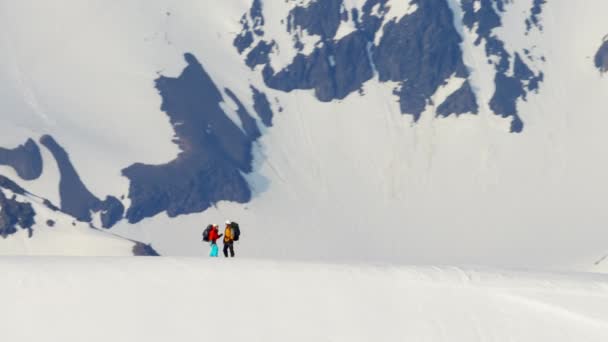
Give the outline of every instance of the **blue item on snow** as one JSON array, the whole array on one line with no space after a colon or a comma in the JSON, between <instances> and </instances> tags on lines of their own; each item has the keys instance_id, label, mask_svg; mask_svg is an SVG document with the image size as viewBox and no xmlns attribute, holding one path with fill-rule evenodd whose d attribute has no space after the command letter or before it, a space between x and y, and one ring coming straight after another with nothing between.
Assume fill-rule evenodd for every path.
<instances>
[{"instance_id":1,"label":"blue item on snow","mask_svg":"<svg viewBox=\"0 0 608 342\"><path fill-rule=\"evenodd\" d=\"M217 244L212 243L211 246L210 257L218 257L219 252L219 248L218 248Z\"/></svg>"}]
</instances>

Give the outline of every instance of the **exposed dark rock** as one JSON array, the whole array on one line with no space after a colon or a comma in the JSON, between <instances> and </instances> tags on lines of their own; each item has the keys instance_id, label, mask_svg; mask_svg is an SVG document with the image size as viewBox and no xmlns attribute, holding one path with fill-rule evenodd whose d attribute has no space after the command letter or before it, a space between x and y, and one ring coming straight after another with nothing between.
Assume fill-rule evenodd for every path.
<instances>
[{"instance_id":1,"label":"exposed dark rock","mask_svg":"<svg viewBox=\"0 0 608 342\"><path fill-rule=\"evenodd\" d=\"M258 139L261 135L259 128L256 121L249 113L241 102L232 91L226 88L225 90L226 94L237 106L237 114L241 122L244 131L247 137L253 141Z\"/></svg>"},{"instance_id":2,"label":"exposed dark rock","mask_svg":"<svg viewBox=\"0 0 608 342\"><path fill-rule=\"evenodd\" d=\"M499 12L503 12L505 11L504 4L510 2L512 2L512 0L492 0L494 1Z\"/></svg>"},{"instance_id":3,"label":"exposed dark rock","mask_svg":"<svg viewBox=\"0 0 608 342\"><path fill-rule=\"evenodd\" d=\"M140 242L136 242L132 250L133 255L136 256L160 256L153 248L150 244L145 244Z\"/></svg>"},{"instance_id":4,"label":"exposed dark rock","mask_svg":"<svg viewBox=\"0 0 608 342\"><path fill-rule=\"evenodd\" d=\"M471 29L477 24L476 32L478 37L475 43L480 45L482 39L490 37L493 29L501 26L501 21L500 16L496 12L492 3L492 0L480 0L478 11L475 10L475 0L463 0L461 5L464 13L463 20L464 25Z\"/></svg>"},{"instance_id":5,"label":"exposed dark rock","mask_svg":"<svg viewBox=\"0 0 608 342\"><path fill-rule=\"evenodd\" d=\"M68 154L51 136L45 135L40 139L40 143L46 147L53 155L57 163L61 177L59 186L61 202L61 211L70 215L82 222L90 222L92 219L91 213L101 211L101 220L104 228L110 228L122 218L124 211L124 207L120 201L112 196L108 196L103 202L90 192L81 180L77 172L71 162ZM44 200L44 204L52 210L59 211L59 209L48 200Z\"/></svg>"},{"instance_id":6,"label":"exposed dark rock","mask_svg":"<svg viewBox=\"0 0 608 342\"><path fill-rule=\"evenodd\" d=\"M455 27L453 14L446 0L412 0L409 4L417 6L416 11L403 17L385 21L390 5L387 0L366 0L360 8L347 11L342 0L316 0L303 5L298 5L288 14L287 29L293 35L296 46L300 51L288 66L281 70L273 70L268 61L268 54L274 53L267 48L263 49L262 59L251 57L248 65L265 65L261 72L267 87L287 92L299 89L311 89L320 101L329 101L342 99L356 91L361 92L363 84L377 72L380 82L397 82L399 86L393 92L398 96L402 113L411 114L416 121L430 102L432 95L453 76L468 79L469 73L464 64L461 48L461 38ZM503 41L495 35L494 30L501 26L501 13L505 12L507 0L462 0L463 24L477 34L475 44L479 45L484 42L488 62L496 68L496 91L492 99L491 107L497 115L513 118L512 131L520 131L523 126L517 111L517 100L525 100L529 91L537 91L544 77L542 72L533 70L517 52L509 53ZM438 116L478 111L478 102L468 82L438 107ZM546 0L534 0L527 23L541 29L540 18ZM310 54L304 54L299 32L320 36L320 40ZM340 24L346 19L354 22L356 30L345 37L335 39ZM385 23L380 41L376 45L375 38L383 22ZM525 57L532 60L528 49ZM268 46L257 43L261 47Z\"/></svg>"},{"instance_id":7,"label":"exposed dark rock","mask_svg":"<svg viewBox=\"0 0 608 342\"><path fill-rule=\"evenodd\" d=\"M541 72L539 75L534 77L529 81L528 88L529 91L533 91L537 92L540 87L540 83L544 81L544 73Z\"/></svg>"},{"instance_id":8,"label":"exposed dark rock","mask_svg":"<svg viewBox=\"0 0 608 342\"><path fill-rule=\"evenodd\" d=\"M179 77L175 78L162 76L156 80L156 86L163 100L161 108L168 115L175 132L177 143L182 150L176 159L164 165L155 165L135 164L123 170L123 174L130 179L129 197L132 205L127 211L126 216L131 224L164 211L171 217L186 213L202 212L218 201L224 200L244 203L250 200L251 192L247 183L241 174L252 172L252 140L250 135L246 134L224 113L219 104L224 101L220 92L202 66L192 54L185 54L187 66Z\"/></svg>"},{"instance_id":9,"label":"exposed dark rock","mask_svg":"<svg viewBox=\"0 0 608 342\"><path fill-rule=\"evenodd\" d=\"M349 13L343 4L342 5L340 12L341 20L343 22L347 22L349 19L350 15Z\"/></svg>"},{"instance_id":10,"label":"exposed dark rock","mask_svg":"<svg viewBox=\"0 0 608 342\"><path fill-rule=\"evenodd\" d=\"M233 45L237 48L237 52L241 53L252 45L256 36L262 37L264 34L263 28L265 21L264 21L262 4L261 0L254 0L251 8L249 12L249 16L246 14L243 15L240 21L242 28L241 32L234 38Z\"/></svg>"},{"instance_id":11,"label":"exposed dark rock","mask_svg":"<svg viewBox=\"0 0 608 342\"><path fill-rule=\"evenodd\" d=\"M546 3L546 0L533 0L533 4L530 13L530 17L525 21L527 31L529 32L532 28L532 27L536 27L542 31L543 28L540 21L540 17L542 13L543 7Z\"/></svg>"},{"instance_id":12,"label":"exposed dark rock","mask_svg":"<svg viewBox=\"0 0 608 342\"><path fill-rule=\"evenodd\" d=\"M379 45L374 47L374 38L383 20L377 13L384 16L388 9L387 0L368 0L360 11L354 9L350 15L357 29L339 40L333 39L342 20L347 16L339 0L311 2L306 8L298 6L291 11L288 30L305 30L310 34L321 35L322 41L310 55L298 54L289 66L276 72L266 63L263 74L266 85L272 88L288 92L297 89L314 89L316 97L321 101L341 99L356 91L360 91L364 83L373 77L375 65L381 82L393 81L401 83L395 93L399 96L402 112L414 115L416 121L434 92L452 76L468 77L468 72L463 62L460 47L461 39L453 24L453 15L445 0L414 0L411 4L419 7L414 13L386 23ZM376 15L372 15L372 9L376 9Z\"/></svg>"},{"instance_id":13,"label":"exposed dark rock","mask_svg":"<svg viewBox=\"0 0 608 342\"><path fill-rule=\"evenodd\" d=\"M342 99L351 93L361 88L362 84L373 76L373 70L370 63L367 49L368 41L361 32L356 31L336 42L327 42L320 47L316 48L312 54L307 56L300 54L296 56L291 65L275 74L270 66L266 65L263 74L265 82L269 87L288 92L297 89L314 89L316 97L321 101L327 102L336 99Z\"/></svg>"},{"instance_id":14,"label":"exposed dark rock","mask_svg":"<svg viewBox=\"0 0 608 342\"><path fill-rule=\"evenodd\" d=\"M263 29L265 22L263 15L262 0L254 0L250 11L250 15L253 22L252 28L254 33L258 36L262 36L264 33Z\"/></svg>"},{"instance_id":15,"label":"exposed dark rock","mask_svg":"<svg viewBox=\"0 0 608 342\"><path fill-rule=\"evenodd\" d=\"M326 1L315 1L304 7L299 6L290 11L288 31L301 30L306 30L309 34L321 36L323 43L318 45L310 55L298 54L289 66L277 73L267 64L263 71L264 80L269 87L288 92L297 89L314 89L316 97L322 101L330 101L336 99L342 99L351 93L360 89L363 83L373 77L373 72L368 52L368 45L373 38L373 34L366 36L362 30L358 30L337 41L333 39L340 24L347 16L343 8L341 0L330 0ZM358 20L358 13L354 13L353 19Z\"/></svg>"},{"instance_id":16,"label":"exposed dark rock","mask_svg":"<svg viewBox=\"0 0 608 342\"><path fill-rule=\"evenodd\" d=\"M440 116L447 117L453 114L457 115L468 113L477 114L479 109L474 93L468 81L465 81L462 86L448 97L437 109L437 115Z\"/></svg>"},{"instance_id":17,"label":"exposed dark rock","mask_svg":"<svg viewBox=\"0 0 608 342\"><path fill-rule=\"evenodd\" d=\"M46 135L40 138L40 143L48 149L54 157L57 163L61 177L59 187L61 202L61 210L80 221L87 222L91 222L91 212L100 210L101 201L90 192L81 180L77 172L73 166L67 153L51 136Z\"/></svg>"},{"instance_id":18,"label":"exposed dark rock","mask_svg":"<svg viewBox=\"0 0 608 342\"><path fill-rule=\"evenodd\" d=\"M32 228L35 223L34 217L36 215L32 206L30 203L22 203L17 201L14 197L9 199L5 195L1 190L0 193L0 236L5 238L9 235L16 233L18 228L27 229L30 238L32 234Z\"/></svg>"},{"instance_id":19,"label":"exposed dark rock","mask_svg":"<svg viewBox=\"0 0 608 342\"><path fill-rule=\"evenodd\" d=\"M125 209L121 201L116 198L112 196L108 196L101 204L100 208L101 214L100 216L103 229L104 228L111 228L119 221L123 218L124 211Z\"/></svg>"},{"instance_id":20,"label":"exposed dark rock","mask_svg":"<svg viewBox=\"0 0 608 342\"><path fill-rule=\"evenodd\" d=\"M258 65L263 65L269 63L269 55L275 43L273 42L268 43L264 41L260 41L248 54L246 58L246 64L252 69Z\"/></svg>"},{"instance_id":21,"label":"exposed dark rock","mask_svg":"<svg viewBox=\"0 0 608 342\"><path fill-rule=\"evenodd\" d=\"M519 97L525 96L525 93L522 87L521 81L517 78L505 76L503 73L497 73L495 81L496 87L496 91L490 102L490 108L497 114L503 117L513 117L511 128L511 132L521 132L523 128L523 123L517 114L516 101Z\"/></svg>"},{"instance_id":22,"label":"exposed dark rock","mask_svg":"<svg viewBox=\"0 0 608 342\"><path fill-rule=\"evenodd\" d=\"M45 199L44 198L43 203L45 206L53 211L60 211L60 209L47 199Z\"/></svg>"},{"instance_id":23,"label":"exposed dark rock","mask_svg":"<svg viewBox=\"0 0 608 342\"><path fill-rule=\"evenodd\" d=\"M42 173L43 163L41 154L38 146L32 139L28 139L26 143L13 149L0 148L0 165L7 165L12 167L17 173L19 177L25 180L33 180L39 178Z\"/></svg>"},{"instance_id":24,"label":"exposed dark rock","mask_svg":"<svg viewBox=\"0 0 608 342\"><path fill-rule=\"evenodd\" d=\"M603 73L607 72L608 70L608 39L606 39L598 51L595 57L595 66Z\"/></svg>"},{"instance_id":25,"label":"exposed dark rock","mask_svg":"<svg viewBox=\"0 0 608 342\"><path fill-rule=\"evenodd\" d=\"M388 10L386 4L389 0L368 0L363 6L361 15L356 11L354 11L353 16L357 29L366 35L366 36L371 43L374 40L375 36L383 22L384 16ZM375 7L379 16L373 14Z\"/></svg>"},{"instance_id":26,"label":"exposed dark rock","mask_svg":"<svg viewBox=\"0 0 608 342\"><path fill-rule=\"evenodd\" d=\"M419 8L412 14L404 17L400 20L387 23L384 28L384 33L378 47L373 50L374 63L377 67L380 81L391 81L402 82L400 88L395 92L400 96L401 112L413 115L416 121L424 110L430 98L442 84L453 75L464 78L468 78L468 72L464 64L460 47L461 39L453 24L453 13L444 0L415 0L411 2Z\"/></svg>"},{"instance_id":27,"label":"exposed dark rock","mask_svg":"<svg viewBox=\"0 0 608 342\"><path fill-rule=\"evenodd\" d=\"M514 77L520 80L529 80L533 78L534 74L530 68L524 63L519 54L515 53L514 70Z\"/></svg>"},{"instance_id":28,"label":"exposed dark rock","mask_svg":"<svg viewBox=\"0 0 608 342\"><path fill-rule=\"evenodd\" d=\"M252 32L248 30L246 30L239 34L235 39L233 43L233 44L237 49L238 52L241 53L252 45L254 41L254 37Z\"/></svg>"},{"instance_id":29,"label":"exposed dark rock","mask_svg":"<svg viewBox=\"0 0 608 342\"><path fill-rule=\"evenodd\" d=\"M268 127L272 126L272 120L274 115L269 101L266 95L251 85L250 87L253 93L254 108L261 120L264 125Z\"/></svg>"},{"instance_id":30,"label":"exposed dark rock","mask_svg":"<svg viewBox=\"0 0 608 342\"><path fill-rule=\"evenodd\" d=\"M22 195L26 194L26 193L25 189L24 189L8 178L4 176L0 175L0 188L3 188L11 191L16 194Z\"/></svg>"},{"instance_id":31,"label":"exposed dark rock","mask_svg":"<svg viewBox=\"0 0 608 342\"><path fill-rule=\"evenodd\" d=\"M55 221L49 219L49 220L46 221L47 226L50 227L54 227L55 225Z\"/></svg>"},{"instance_id":32,"label":"exposed dark rock","mask_svg":"<svg viewBox=\"0 0 608 342\"><path fill-rule=\"evenodd\" d=\"M462 0L462 7L464 14L463 24L472 30L477 25L476 32L478 36L475 43L480 44L484 39L486 43L486 53L488 57L494 56L499 58L497 62L490 62L495 66L496 72L495 80L496 90L490 102L490 107L494 113L503 117L512 117L511 132L521 132L524 125L518 114L517 107L518 99L526 100L527 91L538 91L540 82L545 78L542 72L535 74L516 52L512 58L505 48L505 44L493 34L493 30L501 25L501 19L498 12L504 12L504 2L500 0L480 0L479 8L476 12L473 0ZM532 11L533 17L529 23L538 22L544 0L535 0ZM513 59L514 76L507 76L511 65L511 59Z\"/></svg>"},{"instance_id":33,"label":"exposed dark rock","mask_svg":"<svg viewBox=\"0 0 608 342\"><path fill-rule=\"evenodd\" d=\"M333 38L337 31L342 20L342 0L317 0L312 2L305 7L301 6L297 6L290 12L288 21L292 26L287 27L289 31L296 27L306 31L311 35L319 35L324 40Z\"/></svg>"}]
</instances>

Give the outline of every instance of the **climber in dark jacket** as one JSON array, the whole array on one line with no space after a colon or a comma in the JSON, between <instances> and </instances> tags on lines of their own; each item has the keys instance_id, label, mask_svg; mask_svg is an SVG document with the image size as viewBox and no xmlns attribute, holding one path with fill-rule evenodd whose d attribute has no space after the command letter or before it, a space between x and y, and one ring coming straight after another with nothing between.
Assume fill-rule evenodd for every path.
<instances>
[{"instance_id":1,"label":"climber in dark jacket","mask_svg":"<svg viewBox=\"0 0 608 342\"><path fill-rule=\"evenodd\" d=\"M226 226L223 236L224 234L223 244L224 242L223 252L224 256L228 258L228 251L230 251L230 256L233 257L235 256L234 247L234 234L232 226L231 221L226 221Z\"/></svg>"}]
</instances>

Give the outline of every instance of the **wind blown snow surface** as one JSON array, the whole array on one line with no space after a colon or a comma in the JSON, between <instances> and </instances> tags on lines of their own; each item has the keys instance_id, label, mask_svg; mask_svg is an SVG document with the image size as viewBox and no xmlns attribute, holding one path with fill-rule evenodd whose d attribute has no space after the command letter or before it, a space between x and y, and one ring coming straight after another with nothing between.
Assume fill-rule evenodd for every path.
<instances>
[{"instance_id":1,"label":"wind blown snow surface","mask_svg":"<svg viewBox=\"0 0 608 342\"><path fill-rule=\"evenodd\" d=\"M422 263L486 264L498 266L588 269L608 251L606 196L608 167L606 99L608 79L602 76L593 59L607 30L603 14L608 10L607 1L547 1L538 17L543 31L526 24L536 0L501 1L501 25L490 32L513 57L517 52L534 73L544 72L541 88L516 98L518 115L526 126L520 134L510 134L512 117L499 117L489 107L495 91L495 66L488 63L485 38L480 41L473 22L471 28L463 24L462 1L447 0L461 41L462 59L470 75L469 83L480 107L477 115L437 117L437 108L457 87L457 76L438 89L417 122L401 113L394 82L380 82L377 74L343 99L320 103L312 90L279 91L266 86L259 67L252 70L232 43L242 29L240 18L251 9L252 1L223 1L212 6L203 1L136 0L112 4L104 0L0 1L0 87L1 147L12 148L48 133L61 143L84 184L97 199L112 195L130 208L129 181L120 171L134 164L162 165L176 159L180 152L169 116L161 110L162 97L153 86L158 77L176 77L185 69L184 53L195 55L219 91L229 89L249 113L255 113L251 86L265 93L274 113L271 127L259 125L262 136L254 143L252 172L243 175L253 192L250 203L217 202L207 211L169 218L165 212L132 225L124 219L111 232L151 244L162 255L207 255L199 239L205 224L234 218L244 230L238 256L274 258ZM264 36L275 40L270 63L277 71L289 65L297 54L285 20L295 4L309 1L263 1ZM32 192L59 205L59 173L49 152L41 147L44 169L40 179L22 181L11 167L0 166L1 172ZM396 16L417 15L423 7L405 6L406 1L389 0L392 9L386 20ZM233 106L222 104L222 108L238 127L243 127ZM493 1L475 2L474 9L490 9ZM302 31L305 52L312 48L305 38L313 37ZM368 1L346 1L350 10ZM510 78L514 70L502 70Z\"/></svg>"},{"instance_id":2,"label":"wind blown snow surface","mask_svg":"<svg viewBox=\"0 0 608 342\"><path fill-rule=\"evenodd\" d=\"M49 341L73 342L192 341L291 341L444 341L448 342L515 341L567 341L604 342L608 337L608 275L544 274L470 270L457 268L365 266L292 263L232 260L207 260L168 258L0 258L0 316L3 340L12 342Z\"/></svg>"}]
</instances>

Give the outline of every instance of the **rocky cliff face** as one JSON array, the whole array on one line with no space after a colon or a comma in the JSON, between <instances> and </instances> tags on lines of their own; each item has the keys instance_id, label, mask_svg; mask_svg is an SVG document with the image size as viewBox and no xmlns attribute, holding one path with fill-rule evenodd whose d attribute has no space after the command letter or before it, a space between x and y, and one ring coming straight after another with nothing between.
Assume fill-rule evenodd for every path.
<instances>
[{"instance_id":1,"label":"rocky cliff face","mask_svg":"<svg viewBox=\"0 0 608 342\"><path fill-rule=\"evenodd\" d=\"M495 69L495 92L489 104L495 115L512 118L512 132L522 132L524 124L518 114L517 101L538 90L544 78L543 71L533 71L526 62L535 58L527 49L523 57L517 52L508 51L504 43L493 31L501 26L501 12L506 11L503 0L462 1L459 6L464 15L460 24L446 0L410 1L405 12L394 17L394 7L405 5L385 0L368 0L360 7L349 7L342 0L310 1L302 5L295 5L285 20L285 30L293 36L293 47L279 46L264 30L263 4L255 0L249 13L242 16L242 31L233 42L237 50L246 56L246 63L253 68L259 65L266 84L271 88L287 92L299 89L313 89L319 101L339 100L362 89L363 84L376 76L380 82L395 82L394 94L398 99L402 113L412 115L416 122L431 102L432 96L453 77L464 79L461 87L442 103L438 103L436 114L442 116L477 113L479 108L478 100L469 83L469 72L463 61L462 40L457 30L459 24L477 33L476 45L485 44L488 61ZM282 49L295 48L298 52L289 65L280 70L274 70L270 58ZM541 15L545 0L536 0L525 23L527 30L542 29Z\"/></svg>"}]
</instances>

